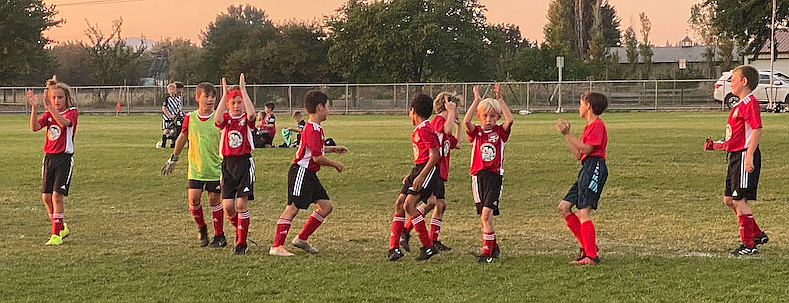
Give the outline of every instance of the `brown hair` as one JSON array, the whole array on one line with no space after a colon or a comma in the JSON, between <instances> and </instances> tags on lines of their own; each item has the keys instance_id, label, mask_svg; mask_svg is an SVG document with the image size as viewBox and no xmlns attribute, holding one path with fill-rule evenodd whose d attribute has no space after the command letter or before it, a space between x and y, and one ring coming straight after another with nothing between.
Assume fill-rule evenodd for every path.
<instances>
[{"instance_id":1,"label":"brown hair","mask_svg":"<svg viewBox=\"0 0 789 303\"><path fill-rule=\"evenodd\" d=\"M74 107L74 103L75 103L70 91L70 86L64 83L60 83L53 79L51 79L46 81L46 88L49 92L54 89L59 89L63 91L66 101L66 108ZM51 100L45 100L45 102L51 102ZM51 96L48 92L47 97Z\"/></svg>"},{"instance_id":2,"label":"brown hair","mask_svg":"<svg viewBox=\"0 0 789 303\"><path fill-rule=\"evenodd\" d=\"M212 96L216 97L216 92L217 94L216 88L211 83L207 82L203 82L199 84L198 84L196 88L195 96L198 97L203 94Z\"/></svg>"},{"instance_id":3,"label":"brown hair","mask_svg":"<svg viewBox=\"0 0 789 303\"><path fill-rule=\"evenodd\" d=\"M592 92L586 92L581 96L581 100L585 101L585 102L589 103L592 110L595 115L601 115L608 105L608 101L606 96L600 93Z\"/></svg>"},{"instance_id":4,"label":"brown hair","mask_svg":"<svg viewBox=\"0 0 789 303\"><path fill-rule=\"evenodd\" d=\"M303 103L308 113L312 114L316 113L318 104L326 104L328 100L328 96L320 91L309 91L305 95Z\"/></svg>"},{"instance_id":5,"label":"brown hair","mask_svg":"<svg viewBox=\"0 0 789 303\"><path fill-rule=\"evenodd\" d=\"M735 68L731 73L738 73L744 77L747 81L747 85L750 89L752 91L756 89L759 83L759 74L757 70L753 66L747 65L740 65Z\"/></svg>"}]
</instances>

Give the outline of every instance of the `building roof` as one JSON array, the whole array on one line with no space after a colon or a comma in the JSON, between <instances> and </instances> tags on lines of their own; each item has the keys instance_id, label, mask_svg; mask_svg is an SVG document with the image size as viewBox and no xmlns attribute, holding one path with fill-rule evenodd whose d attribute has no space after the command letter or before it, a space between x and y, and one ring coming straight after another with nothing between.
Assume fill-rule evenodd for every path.
<instances>
[{"instance_id":1,"label":"building roof","mask_svg":"<svg viewBox=\"0 0 789 303\"><path fill-rule=\"evenodd\" d=\"M652 58L652 63L674 63L679 62L680 59L684 59L688 62L704 62L705 60L703 55L707 47L708 46L701 46L683 47L679 46L667 47L660 47L652 46L653 55ZM626 48L622 47L614 47L610 48L610 54L617 53L619 57L619 63L623 64L628 63L627 58ZM720 61L721 59L718 48L715 46L715 56L714 61ZM733 61L738 61L740 57L735 50L733 56ZM639 57L638 63L643 63L643 58ZM789 49L789 40L786 45Z\"/></svg>"},{"instance_id":2,"label":"building roof","mask_svg":"<svg viewBox=\"0 0 789 303\"><path fill-rule=\"evenodd\" d=\"M775 38L777 45L776 52L781 53L789 53L789 30L785 29L776 29L775 34ZM763 46L759 53L762 54L770 54L770 44L769 39Z\"/></svg>"}]
</instances>

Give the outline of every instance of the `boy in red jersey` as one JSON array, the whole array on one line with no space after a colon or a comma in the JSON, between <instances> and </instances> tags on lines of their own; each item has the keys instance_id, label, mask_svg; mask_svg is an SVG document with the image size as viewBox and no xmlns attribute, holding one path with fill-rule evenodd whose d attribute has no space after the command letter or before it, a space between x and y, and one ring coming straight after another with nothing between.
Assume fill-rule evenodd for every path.
<instances>
[{"instance_id":1,"label":"boy in red jersey","mask_svg":"<svg viewBox=\"0 0 789 303\"><path fill-rule=\"evenodd\" d=\"M724 202L739 218L739 230L742 243L740 247L730 253L735 256L752 255L758 253L756 245L766 244L769 239L766 233L761 230L756 223L748 203L757 199L757 189L761 165L761 156L759 148L760 139L762 134L762 126L759 103L752 93L758 84L759 78L758 70L750 66L744 65L735 68L732 73L731 85L733 94L739 97L740 101L733 105L726 126L726 134L723 146L729 154L729 163L725 186Z\"/></svg>"},{"instance_id":2,"label":"boy in red jersey","mask_svg":"<svg viewBox=\"0 0 789 303\"><path fill-rule=\"evenodd\" d=\"M292 240L292 244L310 253L317 253L318 249L311 245L308 241L308 237L322 224L324 220L332 211L332 204L325 190L318 179L317 174L321 166L332 166L339 172L343 172L344 166L341 162L331 160L325 157L324 153L336 153L343 154L348 150L343 146L325 146L323 127L319 124L326 120L328 114L327 95L319 91L310 91L305 95L304 105L310 116L309 120L302 132L302 143L299 147L288 173L288 202L277 223L274 243L270 249L269 254L279 256L293 256L283 246L293 219L300 209L308 209L309 205L314 203L317 207L305 224L300 234Z\"/></svg>"},{"instance_id":3,"label":"boy in red jersey","mask_svg":"<svg viewBox=\"0 0 789 303\"><path fill-rule=\"evenodd\" d=\"M458 145L459 125L457 103L459 100L455 93L443 92L437 95L433 102L433 107L437 115L430 121L431 125L436 132L439 140L440 150L440 158L438 164L442 181L437 188L434 194L435 199L431 198L427 204L422 204L417 207L418 212L423 215L432 210L433 214L431 218L430 229L431 238L434 244L434 247L440 251L449 251L451 248L443 244L438 238L443 221L443 216L446 207L445 190L445 183L448 179L448 173L450 161L450 153L451 149L459 149ZM400 240L400 246L407 251L410 251L410 230L414 227L409 220L405 225Z\"/></svg>"},{"instance_id":4,"label":"boy in red jersey","mask_svg":"<svg viewBox=\"0 0 789 303\"><path fill-rule=\"evenodd\" d=\"M237 238L233 254L239 255L247 253L247 236L249 225L249 214L247 206L248 200L254 200L253 184L255 179L254 172L254 163L250 152L255 148L252 139L252 132L254 128L255 116L254 106L246 90L244 74L241 73L238 87L234 86L228 89L225 78L222 78L222 97L215 115L215 125L221 129L221 137L220 154L223 158L221 169L222 175L220 180L221 186L221 196L226 215L230 217L232 213L237 213Z\"/></svg>"},{"instance_id":5,"label":"boy in red jersey","mask_svg":"<svg viewBox=\"0 0 789 303\"><path fill-rule=\"evenodd\" d=\"M482 100L479 94L479 87L475 86L473 90L475 99L464 117L463 121L468 139L472 146L470 175L472 176L472 190L476 208L482 224L482 249L477 261L481 263L489 263L499 256L500 249L496 240L492 217L499 215L499 201L502 190L504 148L510 134L514 118L502 96L498 82L494 87L496 99L489 98ZM475 125L471 122L476 113L481 125ZM502 124L496 124L503 114L506 121Z\"/></svg>"},{"instance_id":6,"label":"boy in red jersey","mask_svg":"<svg viewBox=\"0 0 789 303\"><path fill-rule=\"evenodd\" d=\"M416 205L419 201L427 202L441 182L439 168L437 164L440 158L438 138L429 121L432 111L432 99L425 94L415 94L411 101L409 116L412 122L416 127L412 134L412 141L415 165L410 174L403 183L400 195L395 204L395 211L390 236L390 246L388 257L390 261L395 261L405 256L398 245L404 226L406 212L410 216L412 223L417 231L422 246L416 260L426 260L438 253L426 228L423 215L417 210ZM406 199L401 199L404 194Z\"/></svg>"},{"instance_id":7,"label":"boy in red jersey","mask_svg":"<svg viewBox=\"0 0 789 303\"><path fill-rule=\"evenodd\" d=\"M37 109L38 100L31 89L27 91L27 99L31 106L30 127L33 132L46 128L45 144L43 149L46 154L43 161L42 174L42 197L52 223L51 237L44 245L59 245L63 243L62 239L69 235L69 230L64 222L64 197L68 196L73 167L74 137L76 131L78 116L78 111L73 105L73 100L68 86L63 83L57 83L54 77L47 82L43 102L45 109L40 118L37 115Z\"/></svg>"},{"instance_id":8,"label":"boy in red jersey","mask_svg":"<svg viewBox=\"0 0 789 303\"><path fill-rule=\"evenodd\" d=\"M592 92L587 92L581 96L578 114L588 122L579 141L570 132L570 125L566 120L558 119L556 123L556 128L564 137L568 146L573 154L583 165L578 174L578 178L558 206L559 213L565 220L567 225L581 245L580 253L577 259L570 264L579 265L594 265L600 262L597 251L594 225L591 220L590 213L592 209L597 209L598 201L608 175L607 168L605 162L607 142L607 132L604 123L599 117L607 107L608 101L604 95ZM578 210L577 215L571 211L574 205Z\"/></svg>"}]
</instances>

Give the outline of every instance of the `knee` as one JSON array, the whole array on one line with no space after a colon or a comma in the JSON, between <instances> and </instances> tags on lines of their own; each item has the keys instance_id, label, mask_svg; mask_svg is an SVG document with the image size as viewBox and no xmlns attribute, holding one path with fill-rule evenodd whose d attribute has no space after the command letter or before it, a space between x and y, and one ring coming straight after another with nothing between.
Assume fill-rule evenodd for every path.
<instances>
[{"instance_id":1,"label":"knee","mask_svg":"<svg viewBox=\"0 0 789 303\"><path fill-rule=\"evenodd\" d=\"M445 210L446 206L446 201L442 199L437 199L435 202L435 206L434 206L437 211L442 212Z\"/></svg>"},{"instance_id":2,"label":"knee","mask_svg":"<svg viewBox=\"0 0 789 303\"><path fill-rule=\"evenodd\" d=\"M737 202L733 199L730 197L725 197L724 200L724 204L731 208L735 208L737 206Z\"/></svg>"},{"instance_id":3,"label":"knee","mask_svg":"<svg viewBox=\"0 0 789 303\"><path fill-rule=\"evenodd\" d=\"M319 210L322 216L326 217L327 216L332 213L333 207L330 203L326 203L326 204L321 206Z\"/></svg>"},{"instance_id":4,"label":"knee","mask_svg":"<svg viewBox=\"0 0 789 303\"><path fill-rule=\"evenodd\" d=\"M564 203L560 203L558 206L558 214L563 217L567 217L566 216L571 214L572 212L571 210L571 206Z\"/></svg>"}]
</instances>

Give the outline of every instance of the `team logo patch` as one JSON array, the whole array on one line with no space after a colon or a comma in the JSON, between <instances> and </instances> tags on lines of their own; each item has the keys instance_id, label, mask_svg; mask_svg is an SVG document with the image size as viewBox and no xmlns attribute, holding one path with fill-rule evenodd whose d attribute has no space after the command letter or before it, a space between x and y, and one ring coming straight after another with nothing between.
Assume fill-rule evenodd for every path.
<instances>
[{"instance_id":1,"label":"team logo patch","mask_svg":"<svg viewBox=\"0 0 789 303\"><path fill-rule=\"evenodd\" d=\"M496 150L495 146L489 143L485 143L480 147L480 151L481 159L486 162L491 162L489 161L495 160L494 159L496 155Z\"/></svg>"},{"instance_id":2,"label":"team logo patch","mask_svg":"<svg viewBox=\"0 0 789 303\"><path fill-rule=\"evenodd\" d=\"M247 119L240 119L239 121L239 125L242 126L244 126L246 122L244 121Z\"/></svg>"},{"instance_id":3,"label":"team logo patch","mask_svg":"<svg viewBox=\"0 0 789 303\"><path fill-rule=\"evenodd\" d=\"M495 143L497 140L498 142L499 136L495 133L491 133L488 138L488 141L492 143Z\"/></svg>"},{"instance_id":4,"label":"team logo patch","mask_svg":"<svg viewBox=\"0 0 789 303\"><path fill-rule=\"evenodd\" d=\"M413 150L414 160L417 160L419 156L419 150L416 144L412 144L413 146Z\"/></svg>"},{"instance_id":5,"label":"team logo patch","mask_svg":"<svg viewBox=\"0 0 789 303\"><path fill-rule=\"evenodd\" d=\"M58 139L61 135L61 130L59 126L57 125L53 125L49 126L47 134L50 141L54 141Z\"/></svg>"},{"instance_id":6,"label":"team logo patch","mask_svg":"<svg viewBox=\"0 0 789 303\"><path fill-rule=\"evenodd\" d=\"M240 132L236 130L232 130L228 135L228 144L230 148L237 148L242 145L243 141L243 138Z\"/></svg>"},{"instance_id":7,"label":"team logo patch","mask_svg":"<svg viewBox=\"0 0 789 303\"><path fill-rule=\"evenodd\" d=\"M414 133L413 140L415 142L419 142L421 138L420 137L418 133Z\"/></svg>"},{"instance_id":8,"label":"team logo patch","mask_svg":"<svg viewBox=\"0 0 789 303\"><path fill-rule=\"evenodd\" d=\"M442 155L444 156L449 155L450 149L450 143L449 141L445 141L442 148Z\"/></svg>"},{"instance_id":9,"label":"team logo patch","mask_svg":"<svg viewBox=\"0 0 789 303\"><path fill-rule=\"evenodd\" d=\"M732 117L735 118L737 117L739 108L735 108L733 112Z\"/></svg>"}]
</instances>

